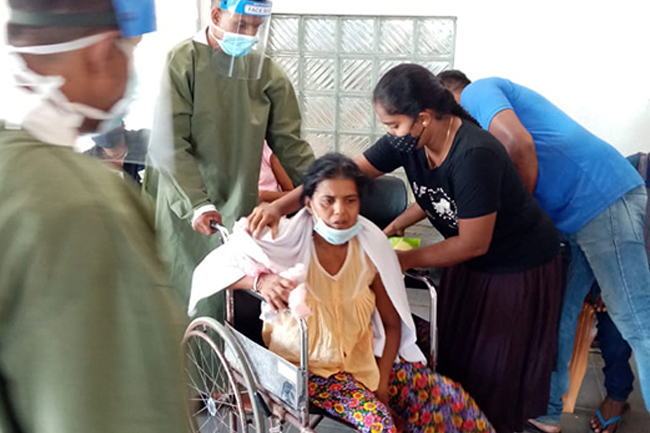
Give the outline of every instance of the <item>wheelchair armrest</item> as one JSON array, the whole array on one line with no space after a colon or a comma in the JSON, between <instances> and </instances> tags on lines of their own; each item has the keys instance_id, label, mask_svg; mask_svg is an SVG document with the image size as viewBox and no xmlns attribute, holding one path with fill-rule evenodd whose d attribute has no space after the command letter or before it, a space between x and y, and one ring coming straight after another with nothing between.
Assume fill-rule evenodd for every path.
<instances>
[{"instance_id":1,"label":"wheelchair armrest","mask_svg":"<svg viewBox=\"0 0 650 433\"><path fill-rule=\"evenodd\" d=\"M421 269L410 269L405 272L405 276L419 282L423 283L428 290L431 304L430 305L429 317L430 329L430 351L428 355L429 365L433 368L435 368L437 357L438 344L437 331L437 290L434 283L427 270Z\"/></svg>"},{"instance_id":2,"label":"wheelchair armrest","mask_svg":"<svg viewBox=\"0 0 650 433\"><path fill-rule=\"evenodd\" d=\"M429 275L428 271L425 269L410 269L405 272L405 276L416 281L423 283L428 290L432 293L437 293L437 290L433 281Z\"/></svg>"},{"instance_id":3,"label":"wheelchair armrest","mask_svg":"<svg viewBox=\"0 0 650 433\"><path fill-rule=\"evenodd\" d=\"M245 293L250 296L251 296L261 302L266 302L262 295L256 291L254 290L245 290Z\"/></svg>"}]
</instances>

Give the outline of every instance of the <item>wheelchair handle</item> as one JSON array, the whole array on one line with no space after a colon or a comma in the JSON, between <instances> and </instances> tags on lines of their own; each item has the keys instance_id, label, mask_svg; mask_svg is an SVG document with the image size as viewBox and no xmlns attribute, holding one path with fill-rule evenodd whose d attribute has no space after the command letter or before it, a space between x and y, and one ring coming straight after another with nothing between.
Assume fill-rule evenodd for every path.
<instances>
[{"instance_id":1,"label":"wheelchair handle","mask_svg":"<svg viewBox=\"0 0 650 433\"><path fill-rule=\"evenodd\" d=\"M210 220L210 227L213 231L214 232L219 232L222 239L224 243L228 242L230 236L230 232L229 231L225 226L221 224L216 221L212 220L211 222Z\"/></svg>"}]
</instances>

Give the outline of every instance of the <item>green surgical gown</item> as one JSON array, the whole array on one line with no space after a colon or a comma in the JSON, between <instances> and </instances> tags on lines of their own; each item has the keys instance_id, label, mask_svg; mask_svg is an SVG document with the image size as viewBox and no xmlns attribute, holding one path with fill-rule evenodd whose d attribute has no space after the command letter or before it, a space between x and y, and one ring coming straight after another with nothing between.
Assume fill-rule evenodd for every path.
<instances>
[{"instance_id":1,"label":"green surgical gown","mask_svg":"<svg viewBox=\"0 0 650 433\"><path fill-rule=\"evenodd\" d=\"M0 121L0 432L5 433L147 433L186 432L186 404L180 343L186 319L178 298L168 283L156 251L153 220L134 186L127 184L102 163L69 148L42 143L22 130L7 130Z\"/></svg>"},{"instance_id":2,"label":"green surgical gown","mask_svg":"<svg viewBox=\"0 0 650 433\"><path fill-rule=\"evenodd\" d=\"M154 198L156 205L156 225L164 260L169 268L173 283L185 303L188 303L193 270L208 253L220 245L219 235L207 237L192 230L191 222L195 209L207 204L213 204L222 215L224 224L230 229L236 220L249 214L258 203L258 182L265 138L295 184L301 183L302 174L314 158L311 147L300 138L301 118L294 90L288 78L270 58L265 60L261 80L245 80L225 77L216 72L217 53L210 47L189 39L173 49L168 58L168 67L172 120L156 118L150 149L153 166L148 166L143 187ZM199 315L208 314L220 320L223 314L221 297L217 297L199 306ZM159 131L166 128L174 138L165 137Z\"/></svg>"}]
</instances>

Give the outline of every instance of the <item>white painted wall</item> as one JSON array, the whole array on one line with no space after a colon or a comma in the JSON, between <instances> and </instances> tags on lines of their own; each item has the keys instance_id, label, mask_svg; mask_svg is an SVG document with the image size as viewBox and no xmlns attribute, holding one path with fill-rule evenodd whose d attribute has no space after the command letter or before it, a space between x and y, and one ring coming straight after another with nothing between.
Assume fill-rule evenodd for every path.
<instances>
[{"instance_id":1,"label":"white painted wall","mask_svg":"<svg viewBox=\"0 0 650 433\"><path fill-rule=\"evenodd\" d=\"M456 67L473 79L496 75L506 77L539 91L589 129L612 144L625 154L641 150L650 151L650 8L646 0L619 0L615 2L600 0L548 0L541 2L514 0L405 0L396 2L385 0L274 0L274 11L278 13L306 13L352 15L432 15L457 17ZM191 35L195 25L195 0L159 0L159 26L162 33L144 41L138 55L138 65L150 71L144 75L148 81L143 93L153 92L164 52L175 42ZM0 23L4 21L5 1L0 3ZM200 0L207 10L209 0ZM135 123L149 123L144 118Z\"/></svg>"},{"instance_id":2,"label":"white painted wall","mask_svg":"<svg viewBox=\"0 0 650 433\"><path fill-rule=\"evenodd\" d=\"M274 13L306 13L348 15L428 15L457 17L456 68L462 70L472 79L496 75L512 79L541 93L593 132L626 154L642 150L650 151L650 4L645 0L619 0L614 2L598 0L548 0L536 2L517 0L407 0L399 1L377 0L330 0L326 1L274 0Z\"/></svg>"}]
</instances>

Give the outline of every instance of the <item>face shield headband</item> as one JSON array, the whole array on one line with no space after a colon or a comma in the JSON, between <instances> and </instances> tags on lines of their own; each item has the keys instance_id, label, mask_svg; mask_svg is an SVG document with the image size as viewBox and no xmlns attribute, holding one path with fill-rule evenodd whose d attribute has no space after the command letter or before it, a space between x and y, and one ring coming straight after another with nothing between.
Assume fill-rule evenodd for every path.
<instances>
[{"instance_id":1,"label":"face shield headband","mask_svg":"<svg viewBox=\"0 0 650 433\"><path fill-rule=\"evenodd\" d=\"M222 10L226 10L234 14L238 14L252 16L256 17L267 18L271 15L272 7L272 2L264 2L245 0L222 0L220 5Z\"/></svg>"}]
</instances>

